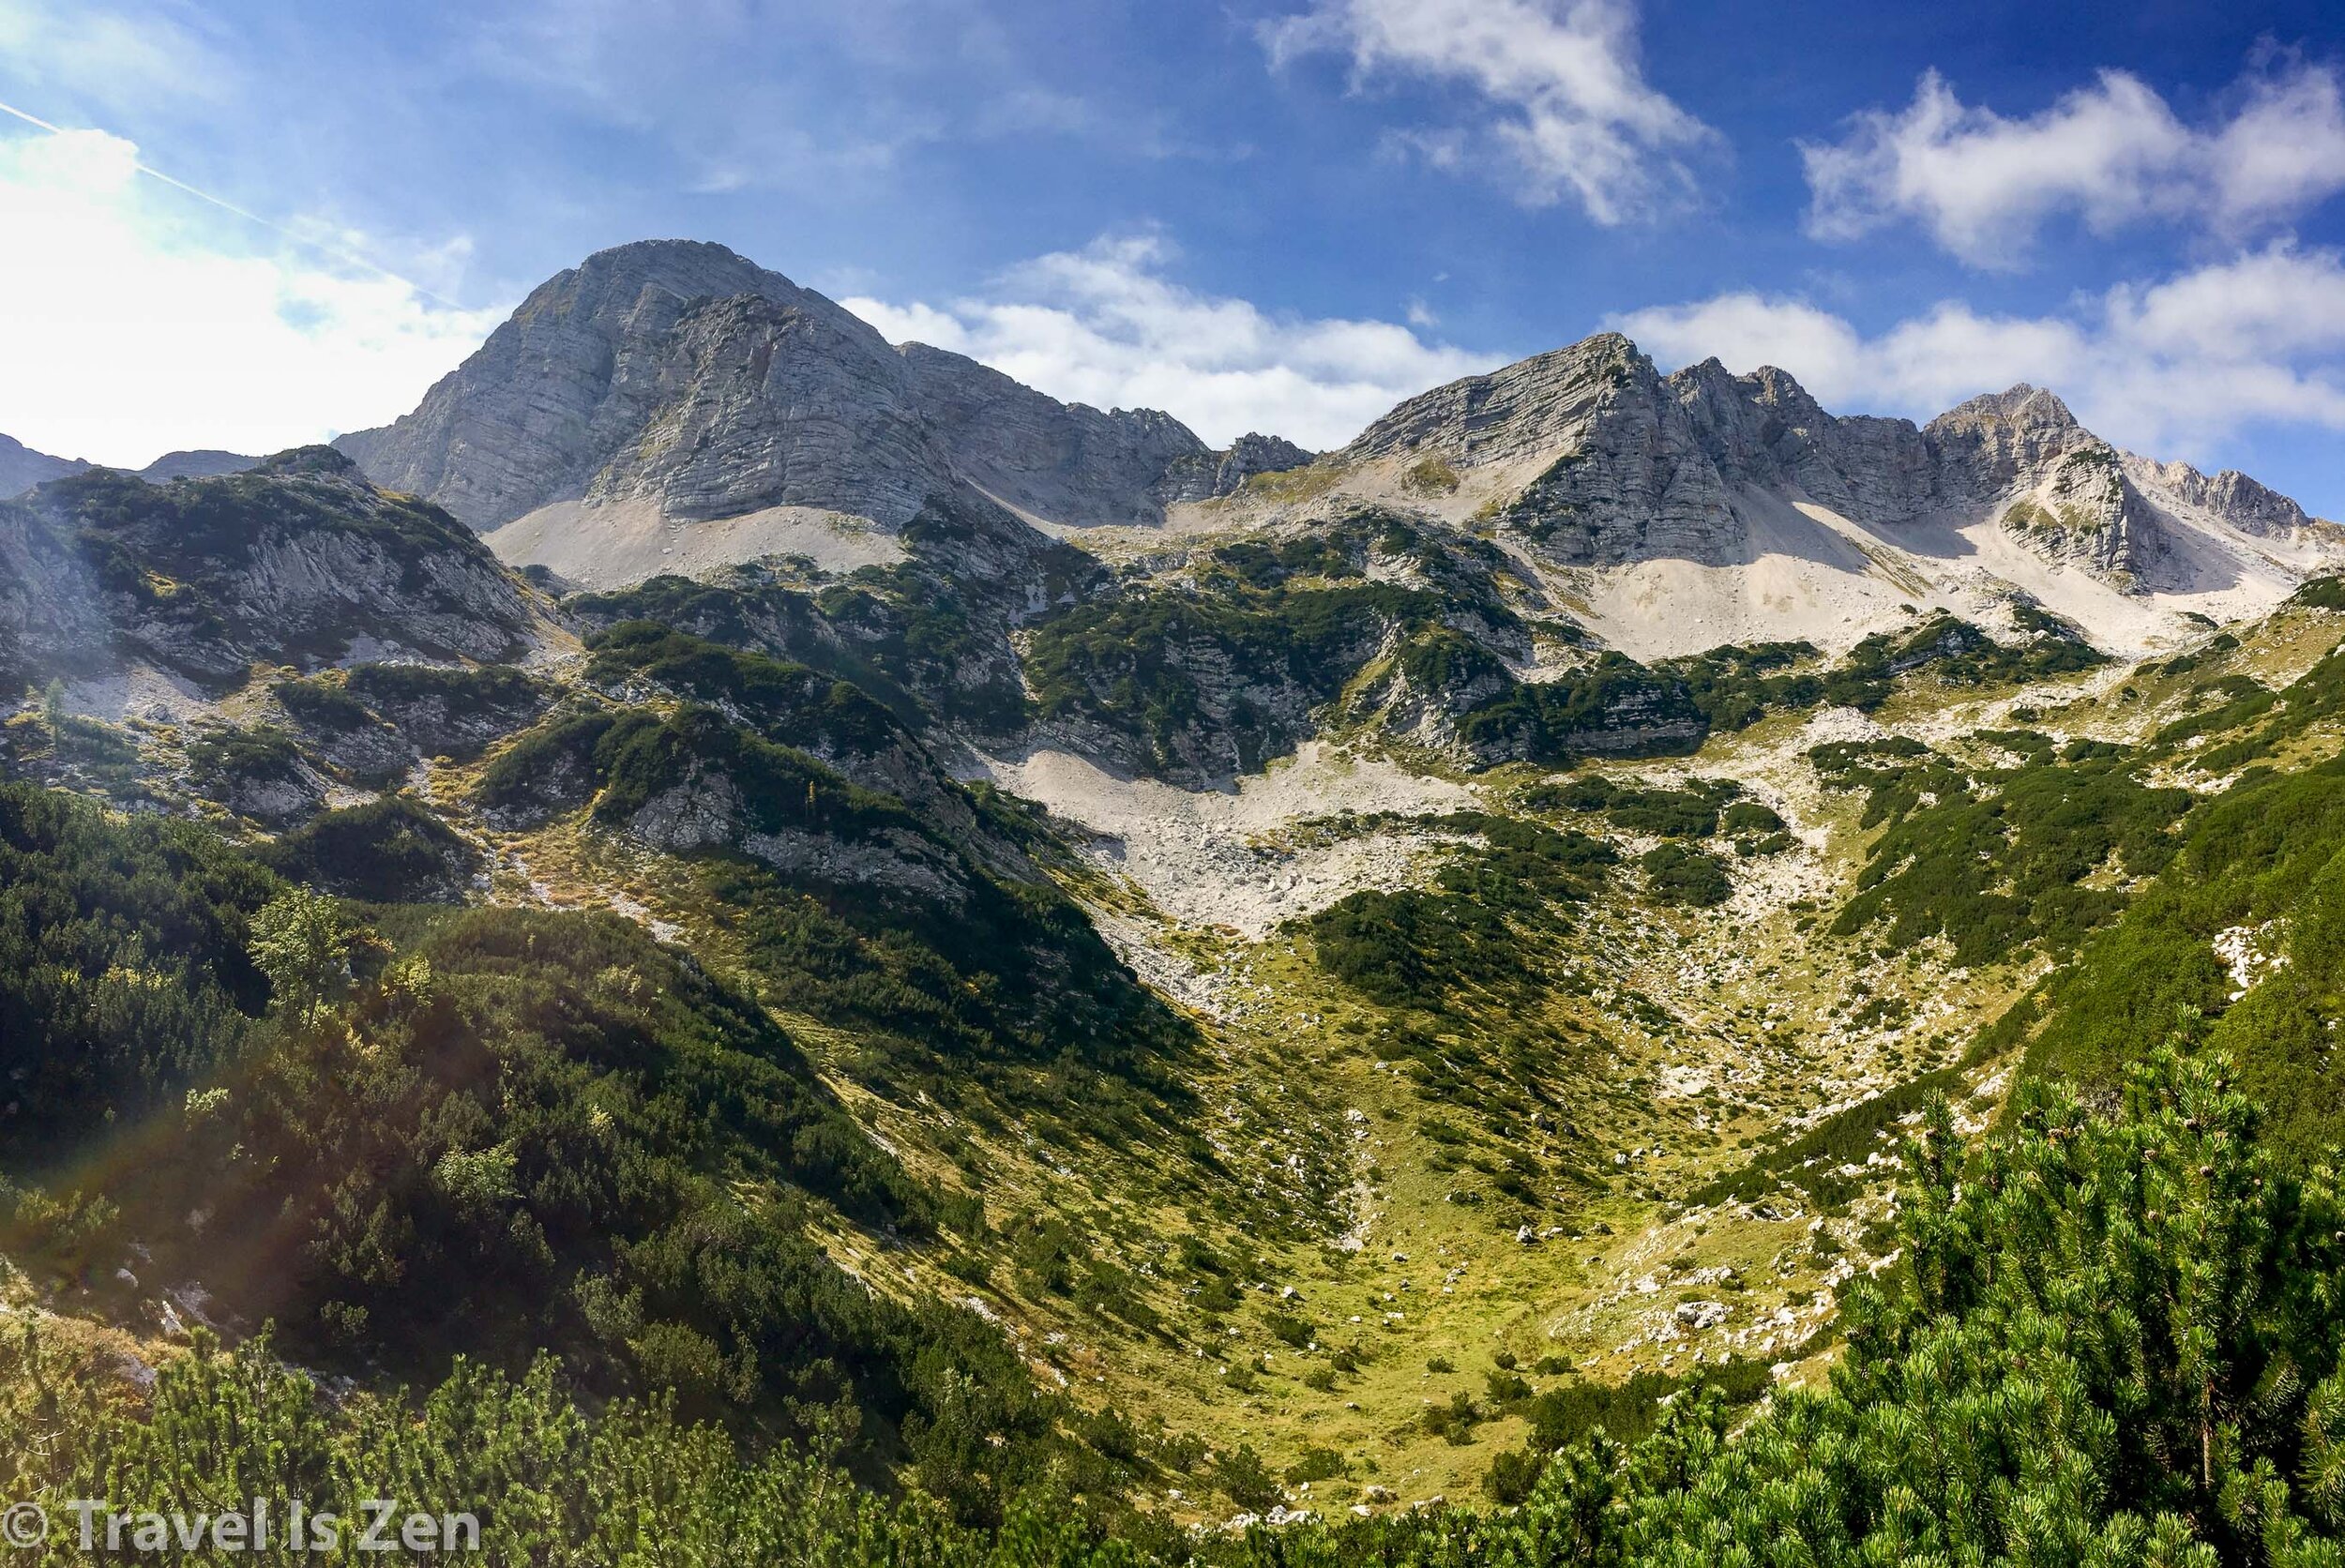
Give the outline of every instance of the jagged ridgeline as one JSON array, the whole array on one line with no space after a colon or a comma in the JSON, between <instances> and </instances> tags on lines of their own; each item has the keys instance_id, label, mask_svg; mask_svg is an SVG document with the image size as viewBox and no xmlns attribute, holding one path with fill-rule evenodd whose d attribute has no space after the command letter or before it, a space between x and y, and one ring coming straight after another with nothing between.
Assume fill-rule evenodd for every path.
<instances>
[{"instance_id":1,"label":"jagged ridgeline","mask_svg":"<svg viewBox=\"0 0 2345 1568\"><path fill-rule=\"evenodd\" d=\"M605 251L551 280L403 420L271 459L186 452L138 475L0 449L0 1303L39 1329L7 1345L0 1467L44 1498L249 1477L245 1447L321 1487L433 1474L512 1555L597 1562L682 1541L709 1560L973 1563L1620 1561L1714 1556L2328 1561L2338 1380L2335 880L2345 742L2339 532L2249 480L2120 453L2035 387L1976 399L1925 425L1828 415L1780 371L1661 370L1614 334L1424 393L1326 454L1256 433L1217 449L1163 414L1067 405L953 354L888 342L838 305L710 245Z\"/></svg>"}]
</instances>

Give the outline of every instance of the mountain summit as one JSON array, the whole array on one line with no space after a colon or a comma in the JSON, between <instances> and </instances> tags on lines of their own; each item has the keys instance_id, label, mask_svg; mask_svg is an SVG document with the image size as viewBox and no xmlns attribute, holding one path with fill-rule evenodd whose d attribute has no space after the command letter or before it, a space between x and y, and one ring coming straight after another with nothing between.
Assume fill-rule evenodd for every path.
<instances>
[{"instance_id":1,"label":"mountain summit","mask_svg":"<svg viewBox=\"0 0 2345 1568\"><path fill-rule=\"evenodd\" d=\"M739 559L790 542L819 555L885 547L840 545L840 518L892 535L934 497L974 490L1044 528L1161 521L1167 496L1194 492L1213 472L1207 445L1170 415L1064 404L963 356L915 343L897 347L838 304L715 244L651 240L602 251L539 286L485 344L391 427L348 434L338 443L380 484L429 497L482 531L519 527L507 553L543 560L587 580L623 579L710 535L686 535L680 524L757 517L757 525L722 531L719 557Z\"/></svg>"}]
</instances>

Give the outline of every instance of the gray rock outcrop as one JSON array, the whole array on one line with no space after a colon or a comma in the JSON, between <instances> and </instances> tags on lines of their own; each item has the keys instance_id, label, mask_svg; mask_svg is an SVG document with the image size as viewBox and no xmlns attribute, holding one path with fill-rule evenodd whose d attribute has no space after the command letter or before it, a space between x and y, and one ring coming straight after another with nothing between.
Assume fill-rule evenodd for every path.
<instances>
[{"instance_id":1,"label":"gray rock outcrop","mask_svg":"<svg viewBox=\"0 0 2345 1568\"><path fill-rule=\"evenodd\" d=\"M1501 525L1528 537L1554 565L1604 567L1669 554L1721 565L1738 557L1745 535L1719 471L1697 439L1692 418L1647 357L1620 334L1602 334L1569 347L1520 361L1487 375L1462 379L1404 402L1345 447L1338 460L1357 463L1396 457L1437 460L1454 471L1522 464L1532 475L1500 511Z\"/></svg>"},{"instance_id":2,"label":"gray rock outcrop","mask_svg":"<svg viewBox=\"0 0 2345 1568\"><path fill-rule=\"evenodd\" d=\"M2314 529L2331 526L2308 516L2294 500L2271 490L2239 471L2227 469L2208 476L2186 461L2159 461L2128 453L2122 459L2127 478L2142 490L2203 511L2243 534L2265 539L2292 540Z\"/></svg>"},{"instance_id":3,"label":"gray rock outcrop","mask_svg":"<svg viewBox=\"0 0 2345 1568\"><path fill-rule=\"evenodd\" d=\"M1282 438L1251 431L1236 439L1229 449L1218 452L1201 450L1175 460L1164 472L1157 489L1164 503L1204 501L1235 493L1257 475L1286 472L1311 463L1314 455Z\"/></svg>"}]
</instances>

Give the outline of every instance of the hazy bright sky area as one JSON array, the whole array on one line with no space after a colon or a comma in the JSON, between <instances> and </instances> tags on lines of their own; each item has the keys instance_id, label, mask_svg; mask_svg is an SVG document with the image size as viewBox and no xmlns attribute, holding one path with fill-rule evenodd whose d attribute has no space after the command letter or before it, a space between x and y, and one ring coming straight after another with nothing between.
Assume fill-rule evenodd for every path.
<instances>
[{"instance_id":1,"label":"hazy bright sky area","mask_svg":"<svg viewBox=\"0 0 2345 1568\"><path fill-rule=\"evenodd\" d=\"M2330 4L1634 4L1629 0L855 0L855 4L496 0L403 5L0 0L0 430L53 454L135 466L174 446L267 451L402 414L541 279L602 246L655 235L714 239L848 303L888 334L960 349L1067 400L1167 408L1217 444L1252 429L1332 446L1408 393L1616 325L1667 369L1714 354L1735 370L1781 365L1835 411L1928 415L2021 380L2050 386L2119 445L2250 472L2334 518L2345 502L2345 11Z\"/></svg>"}]
</instances>

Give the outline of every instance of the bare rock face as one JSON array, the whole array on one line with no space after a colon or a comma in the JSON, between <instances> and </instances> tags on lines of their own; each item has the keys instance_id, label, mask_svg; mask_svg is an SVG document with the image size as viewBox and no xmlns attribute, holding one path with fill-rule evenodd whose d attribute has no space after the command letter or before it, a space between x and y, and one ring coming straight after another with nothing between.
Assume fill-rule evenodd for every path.
<instances>
[{"instance_id":1,"label":"bare rock face","mask_svg":"<svg viewBox=\"0 0 2345 1568\"><path fill-rule=\"evenodd\" d=\"M2035 483L2003 507L2000 520L2003 528L2048 560L2080 565L2095 576L2118 587L2143 587L2172 546L2156 514L2126 478L2114 449L2096 442L2073 449L2022 475Z\"/></svg>"},{"instance_id":2,"label":"bare rock face","mask_svg":"<svg viewBox=\"0 0 2345 1568\"><path fill-rule=\"evenodd\" d=\"M842 307L714 245L658 240L608 249L541 285L476 354L391 427L347 435L337 444L383 486L429 497L477 529L489 530L556 501L652 501L670 519L718 519L781 505L850 513L898 530L938 497L973 489L1034 520L1067 526L1160 521L1159 486L1169 469L1207 450L1170 415L1066 405L960 355L916 344L897 349Z\"/></svg>"},{"instance_id":3,"label":"bare rock face","mask_svg":"<svg viewBox=\"0 0 2345 1568\"><path fill-rule=\"evenodd\" d=\"M2004 392L1974 398L1930 421L1922 432L1935 450L1950 493L1960 493L1965 487L1975 498L1991 499L2039 480L2050 469L2081 449L2111 450L2078 422L2063 401L2052 393L2021 384Z\"/></svg>"},{"instance_id":4,"label":"bare rock face","mask_svg":"<svg viewBox=\"0 0 2345 1568\"><path fill-rule=\"evenodd\" d=\"M1203 450L1178 458L1165 471L1157 486L1158 498L1164 503L1197 502L1234 494L1257 475L1285 472L1309 464L1314 455L1282 438L1252 432L1237 438L1227 451L1218 452Z\"/></svg>"},{"instance_id":5,"label":"bare rock face","mask_svg":"<svg viewBox=\"0 0 2345 1568\"><path fill-rule=\"evenodd\" d=\"M1237 438L1216 466L1214 494L1231 494L1257 475L1284 472L1309 464L1314 455L1282 437L1250 432Z\"/></svg>"},{"instance_id":6,"label":"bare rock face","mask_svg":"<svg viewBox=\"0 0 2345 1568\"><path fill-rule=\"evenodd\" d=\"M415 411L384 429L348 433L335 444L384 488L427 496L476 528L489 528L559 497L577 494L648 415L656 391L657 345L695 300L746 294L779 295L781 303L797 303L798 290L718 246L667 241L605 250L540 285L477 351L431 389Z\"/></svg>"},{"instance_id":7,"label":"bare rock face","mask_svg":"<svg viewBox=\"0 0 2345 1568\"><path fill-rule=\"evenodd\" d=\"M1697 439L1729 482L1801 493L1847 516L1881 520L1900 520L1941 503L1938 457L1922 432L1906 420L1830 415L1791 375L1769 366L1737 378L1712 358L1671 375L1669 384L1686 408Z\"/></svg>"},{"instance_id":8,"label":"bare rock face","mask_svg":"<svg viewBox=\"0 0 2345 1568\"><path fill-rule=\"evenodd\" d=\"M1207 454L1205 445L1179 420L1152 409L1103 412L1082 404L1063 404L967 357L914 343L900 348L911 402L920 410L955 472L1003 504L1030 516L1063 523L1150 524L1163 519L1157 487L1173 466Z\"/></svg>"},{"instance_id":9,"label":"bare rock face","mask_svg":"<svg viewBox=\"0 0 2345 1568\"><path fill-rule=\"evenodd\" d=\"M2118 451L2082 427L2056 395L2023 384L1968 401L1931 421L1923 433L1938 451L1944 488L1951 500L1997 506L2003 530L2050 562L2076 565L2111 585L2133 592L2151 586L2174 544L2156 513L2127 478Z\"/></svg>"},{"instance_id":10,"label":"bare rock face","mask_svg":"<svg viewBox=\"0 0 2345 1568\"><path fill-rule=\"evenodd\" d=\"M1499 512L1501 525L1529 537L1544 556L1561 566L1609 566L1669 554L1721 565L1736 558L1745 538L1717 468L1698 440L1690 415L1634 344L1619 334L1604 334L1483 376L1465 378L1407 401L1373 425L1338 457L1355 464L1396 457L1438 463L1452 471L1530 464L1534 475Z\"/></svg>"},{"instance_id":11,"label":"bare rock face","mask_svg":"<svg viewBox=\"0 0 2345 1568\"><path fill-rule=\"evenodd\" d=\"M930 494L952 486L949 465L902 386L897 358L870 328L842 311L746 294L697 304L642 346L641 383L628 400L642 411L626 418L627 447L605 462L587 483L588 500L652 500L669 516L712 519L779 505L820 506L900 526Z\"/></svg>"},{"instance_id":12,"label":"bare rock face","mask_svg":"<svg viewBox=\"0 0 2345 1568\"><path fill-rule=\"evenodd\" d=\"M1551 456L1577 448L1584 442L1600 406L1651 366L1626 338L1605 333L1571 346L1524 359L1485 375L1463 378L1409 400L1374 423L1338 456L1352 463L1393 455L1435 456L1461 468Z\"/></svg>"}]
</instances>

